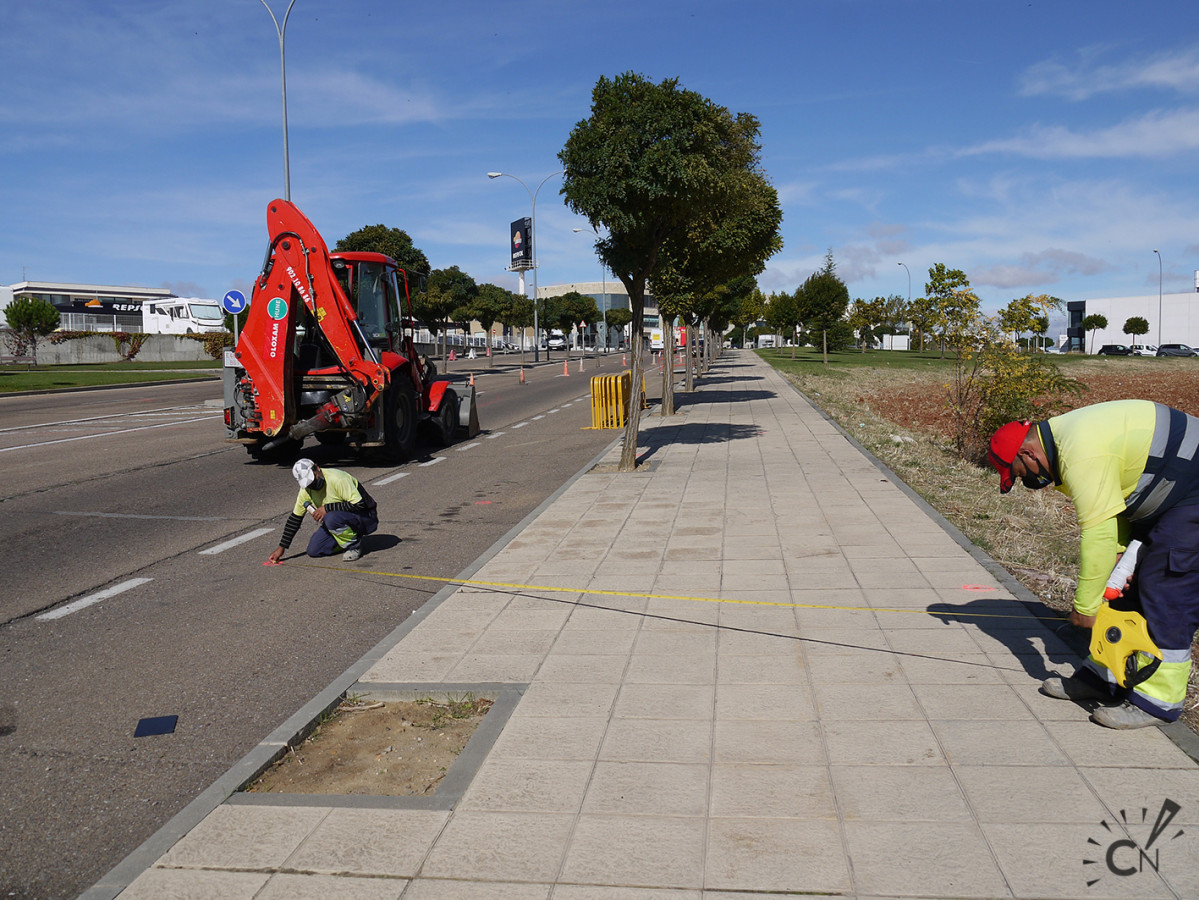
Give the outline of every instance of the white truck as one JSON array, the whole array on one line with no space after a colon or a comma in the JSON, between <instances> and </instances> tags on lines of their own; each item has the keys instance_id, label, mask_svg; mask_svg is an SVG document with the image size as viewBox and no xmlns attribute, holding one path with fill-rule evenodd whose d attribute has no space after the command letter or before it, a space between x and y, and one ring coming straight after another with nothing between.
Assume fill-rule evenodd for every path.
<instances>
[{"instance_id":1,"label":"white truck","mask_svg":"<svg viewBox=\"0 0 1199 900\"><path fill-rule=\"evenodd\" d=\"M224 331L224 314L218 301L199 298L171 298L160 300L147 301L142 304L143 332L151 334L187 334Z\"/></svg>"}]
</instances>

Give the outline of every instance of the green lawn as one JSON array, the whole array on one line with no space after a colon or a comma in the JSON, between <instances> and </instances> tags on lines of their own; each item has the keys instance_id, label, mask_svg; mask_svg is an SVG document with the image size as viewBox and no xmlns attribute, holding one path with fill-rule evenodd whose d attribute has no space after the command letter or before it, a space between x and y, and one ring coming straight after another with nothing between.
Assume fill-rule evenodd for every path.
<instances>
[{"instance_id":1,"label":"green lawn","mask_svg":"<svg viewBox=\"0 0 1199 900\"><path fill-rule=\"evenodd\" d=\"M84 365L40 366L32 368L22 365L0 365L0 393L23 391L63 389L190 379L214 379L219 377L221 360L199 362L122 362Z\"/></svg>"}]
</instances>

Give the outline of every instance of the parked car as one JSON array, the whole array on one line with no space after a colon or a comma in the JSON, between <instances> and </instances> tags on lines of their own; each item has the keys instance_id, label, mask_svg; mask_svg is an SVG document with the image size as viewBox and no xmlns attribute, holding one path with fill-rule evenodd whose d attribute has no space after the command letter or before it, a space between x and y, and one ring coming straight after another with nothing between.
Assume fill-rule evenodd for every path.
<instances>
[{"instance_id":1,"label":"parked car","mask_svg":"<svg viewBox=\"0 0 1199 900\"><path fill-rule=\"evenodd\" d=\"M1199 356L1199 351L1185 344L1161 344L1156 351L1156 356L1161 357L1171 356L1192 357Z\"/></svg>"},{"instance_id":2,"label":"parked car","mask_svg":"<svg viewBox=\"0 0 1199 900\"><path fill-rule=\"evenodd\" d=\"M1156 355L1158 349L1156 345L1146 345L1134 344L1131 348L1134 355L1139 356L1151 357Z\"/></svg>"},{"instance_id":3,"label":"parked car","mask_svg":"<svg viewBox=\"0 0 1199 900\"><path fill-rule=\"evenodd\" d=\"M1119 344L1113 344L1111 345L1103 345L1099 350L1097 355L1120 356L1131 356L1134 352L1130 347Z\"/></svg>"}]
</instances>

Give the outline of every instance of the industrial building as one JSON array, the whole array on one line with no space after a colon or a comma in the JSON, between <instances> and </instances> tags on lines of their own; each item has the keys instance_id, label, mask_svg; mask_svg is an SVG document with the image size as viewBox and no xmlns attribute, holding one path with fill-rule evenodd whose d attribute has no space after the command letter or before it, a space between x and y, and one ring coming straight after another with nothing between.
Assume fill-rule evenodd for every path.
<instances>
[{"instance_id":1,"label":"industrial building","mask_svg":"<svg viewBox=\"0 0 1199 900\"><path fill-rule=\"evenodd\" d=\"M1155 293L1150 295L1110 298L1099 298L1068 302L1066 339L1061 349L1092 353L1106 344L1184 344L1199 348L1199 272L1196 272L1196 291L1187 293ZM1149 325L1149 332L1137 338L1123 330L1128 320L1135 317L1144 318ZM1084 320L1090 315L1101 315L1107 319L1107 327L1088 332L1083 327Z\"/></svg>"}]
</instances>

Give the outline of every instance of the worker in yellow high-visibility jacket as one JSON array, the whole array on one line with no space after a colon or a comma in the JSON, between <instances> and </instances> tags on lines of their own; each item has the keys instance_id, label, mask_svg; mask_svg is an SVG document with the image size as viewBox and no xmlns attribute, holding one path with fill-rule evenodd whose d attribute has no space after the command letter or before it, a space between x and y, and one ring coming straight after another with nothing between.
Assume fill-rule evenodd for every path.
<instances>
[{"instance_id":1,"label":"worker in yellow high-visibility jacket","mask_svg":"<svg viewBox=\"0 0 1199 900\"><path fill-rule=\"evenodd\" d=\"M1140 612L1147 621L1150 636L1162 653L1162 661L1153 675L1130 689L1120 689L1114 674L1092 655L1073 676L1047 678L1040 690L1055 698L1106 702L1092 713L1091 720L1111 728L1135 728L1177 720L1185 699L1191 663L1191 645L1199 625L1199 419L1164 405L1142 400L1121 400L1080 408L1041 422L1010 422L997 430L990 441L989 460L1001 476L1001 491L1007 493L1017 479L1034 491L1051 485L1072 499L1081 531L1079 574L1070 622L1089 629L1102 602L1105 584L1121 552L1132 537L1143 541L1137 568L1123 599L1112 604ZM1150 665L1154 658L1146 653L1137 653L1137 668Z\"/></svg>"}]
</instances>

